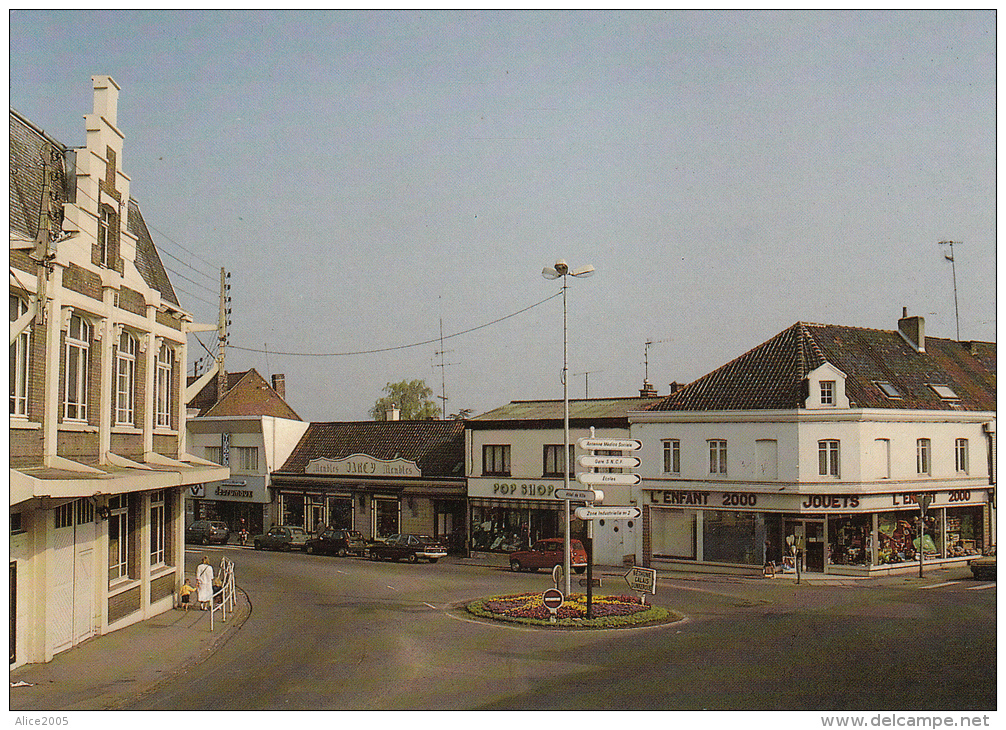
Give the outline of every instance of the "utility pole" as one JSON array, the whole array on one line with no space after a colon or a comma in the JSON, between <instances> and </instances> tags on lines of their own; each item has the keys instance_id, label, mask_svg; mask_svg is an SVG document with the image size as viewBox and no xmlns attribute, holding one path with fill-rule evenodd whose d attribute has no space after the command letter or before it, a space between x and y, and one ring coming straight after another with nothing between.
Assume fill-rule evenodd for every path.
<instances>
[{"instance_id":1,"label":"utility pole","mask_svg":"<svg viewBox=\"0 0 1006 730\"><path fill-rule=\"evenodd\" d=\"M225 353L228 337L228 328L231 323L230 319L231 311L231 299L229 294L230 286L228 282L231 274L221 267L220 272L220 285L219 306L218 327L217 331L218 339L218 352L216 357L218 368L217 372L218 386L218 399L223 397L226 386Z\"/></svg>"},{"instance_id":2,"label":"utility pole","mask_svg":"<svg viewBox=\"0 0 1006 730\"><path fill-rule=\"evenodd\" d=\"M959 319L958 300L956 280L955 261L953 250L954 244L961 245L961 242L949 241L940 241L938 245L949 245L950 249L949 254L945 253L945 259L949 260L952 264L953 281L955 305L955 312L957 339L958 343L960 340Z\"/></svg>"}]
</instances>

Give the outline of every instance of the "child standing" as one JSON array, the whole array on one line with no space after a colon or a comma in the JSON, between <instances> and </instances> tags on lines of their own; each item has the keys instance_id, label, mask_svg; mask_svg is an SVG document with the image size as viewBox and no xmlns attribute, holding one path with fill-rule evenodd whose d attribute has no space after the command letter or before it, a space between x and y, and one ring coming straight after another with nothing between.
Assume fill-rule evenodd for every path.
<instances>
[{"instance_id":1,"label":"child standing","mask_svg":"<svg viewBox=\"0 0 1006 730\"><path fill-rule=\"evenodd\" d=\"M185 582L180 589L180 603L184 610L187 611L190 604L190 595L196 591L195 587L191 584L191 579L187 578Z\"/></svg>"}]
</instances>

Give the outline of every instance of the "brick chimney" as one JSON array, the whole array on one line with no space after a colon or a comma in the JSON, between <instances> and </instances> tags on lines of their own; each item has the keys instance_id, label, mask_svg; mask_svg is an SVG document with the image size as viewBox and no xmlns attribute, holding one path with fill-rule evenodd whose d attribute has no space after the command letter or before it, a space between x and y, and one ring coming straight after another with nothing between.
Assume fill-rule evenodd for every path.
<instances>
[{"instance_id":1,"label":"brick chimney","mask_svg":"<svg viewBox=\"0 0 1006 730\"><path fill-rule=\"evenodd\" d=\"M285 374L273 374L271 377L273 390L275 390L280 397L285 399Z\"/></svg>"},{"instance_id":2,"label":"brick chimney","mask_svg":"<svg viewBox=\"0 0 1006 730\"><path fill-rule=\"evenodd\" d=\"M907 307L903 307L903 316L898 322L898 329L899 333L916 352L925 353L925 322L923 317L919 316L908 317L907 312Z\"/></svg>"},{"instance_id":3,"label":"brick chimney","mask_svg":"<svg viewBox=\"0 0 1006 730\"><path fill-rule=\"evenodd\" d=\"M388 421L400 421L400 408L399 410L393 402L385 412L386 417L385 420Z\"/></svg>"},{"instance_id":4,"label":"brick chimney","mask_svg":"<svg viewBox=\"0 0 1006 730\"><path fill-rule=\"evenodd\" d=\"M681 390L685 387L685 383L679 383L676 381L674 381L669 384L670 386L670 393L673 394Z\"/></svg>"},{"instance_id":5,"label":"brick chimney","mask_svg":"<svg viewBox=\"0 0 1006 730\"><path fill-rule=\"evenodd\" d=\"M648 380L644 379L643 386L639 392L640 397L654 397L658 396L658 391Z\"/></svg>"}]
</instances>

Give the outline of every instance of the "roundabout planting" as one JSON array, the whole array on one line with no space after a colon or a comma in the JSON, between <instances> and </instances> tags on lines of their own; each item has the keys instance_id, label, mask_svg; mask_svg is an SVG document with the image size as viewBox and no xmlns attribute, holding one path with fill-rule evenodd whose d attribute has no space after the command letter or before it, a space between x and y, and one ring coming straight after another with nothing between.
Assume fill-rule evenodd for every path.
<instances>
[{"instance_id":1,"label":"roundabout planting","mask_svg":"<svg viewBox=\"0 0 1006 730\"><path fill-rule=\"evenodd\" d=\"M567 597L557 609L553 624L551 610L546 606L542 593L529 592L496 596L475 600L463 605L462 610L470 615L481 619L547 628L586 629L604 629L638 627L675 622L682 619L682 615L664 608L643 603L638 597L622 595L593 595L591 617L587 619L587 600L584 594L573 594Z\"/></svg>"}]
</instances>

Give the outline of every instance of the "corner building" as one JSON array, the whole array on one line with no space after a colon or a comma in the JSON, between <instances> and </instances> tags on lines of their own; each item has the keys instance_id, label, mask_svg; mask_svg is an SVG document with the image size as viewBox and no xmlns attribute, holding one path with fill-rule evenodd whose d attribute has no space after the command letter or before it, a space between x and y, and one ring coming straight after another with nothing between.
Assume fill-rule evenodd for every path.
<instances>
[{"instance_id":1,"label":"corner building","mask_svg":"<svg viewBox=\"0 0 1006 730\"><path fill-rule=\"evenodd\" d=\"M123 170L124 133L116 126L119 87L109 76L93 76L94 112L85 116L86 146L75 149L56 141L13 110L10 114L10 619L10 666L43 662L93 636L107 633L173 608L174 596L184 579L184 492L191 485L227 478L228 470L187 454L183 392L187 334L194 326L190 314L180 305Z\"/></svg>"},{"instance_id":2,"label":"corner building","mask_svg":"<svg viewBox=\"0 0 1006 730\"><path fill-rule=\"evenodd\" d=\"M995 343L926 338L924 318L905 314L894 331L799 322L733 361L677 391L647 411L630 414L632 437L642 441L642 482L638 485L644 525L637 556L646 566L692 566L701 571L761 571L768 562L783 570L795 569L792 546L802 549L804 571L861 575L918 570L920 549L927 567L961 563L995 544ZM920 501L929 503L922 523Z\"/></svg>"}]
</instances>

